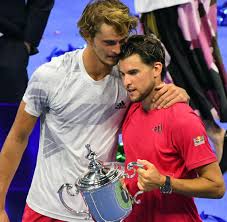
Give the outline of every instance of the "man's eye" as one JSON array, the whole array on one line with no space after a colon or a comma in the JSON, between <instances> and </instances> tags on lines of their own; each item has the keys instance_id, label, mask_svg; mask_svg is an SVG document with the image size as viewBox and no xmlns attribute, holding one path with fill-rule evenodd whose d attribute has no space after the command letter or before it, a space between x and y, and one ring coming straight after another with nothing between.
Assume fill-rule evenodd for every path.
<instances>
[{"instance_id":1,"label":"man's eye","mask_svg":"<svg viewBox=\"0 0 227 222\"><path fill-rule=\"evenodd\" d=\"M115 45L117 43L114 41L106 41L104 42L108 45Z\"/></svg>"},{"instance_id":2,"label":"man's eye","mask_svg":"<svg viewBox=\"0 0 227 222\"><path fill-rule=\"evenodd\" d=\"M130 73L128 74L133 75L135 75L140 71L136 70L132 70L128 72Z\"/></svg>"}]
</instances>

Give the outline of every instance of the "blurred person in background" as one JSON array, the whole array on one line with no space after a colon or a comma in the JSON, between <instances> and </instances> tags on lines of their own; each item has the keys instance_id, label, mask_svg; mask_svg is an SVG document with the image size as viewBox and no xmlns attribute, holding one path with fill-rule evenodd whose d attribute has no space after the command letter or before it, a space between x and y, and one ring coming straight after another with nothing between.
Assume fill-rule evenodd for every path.
<instances>
[{"instance_id":1,"label":"blurred person in background","mask_svg":"<svg viewBox=\"0 0 227 222\"><path fill-rule=\"evenodd\" d=\"M9 0L6 1L0 0L0 71L0 102L12 103L16 102L20 102L26 89L28 80L27 71L29 56L38 53L37 48L39 44L46 26L51 10L54 4L54 0L29 0L25 1Z\"/></svg>"}]
</instances>

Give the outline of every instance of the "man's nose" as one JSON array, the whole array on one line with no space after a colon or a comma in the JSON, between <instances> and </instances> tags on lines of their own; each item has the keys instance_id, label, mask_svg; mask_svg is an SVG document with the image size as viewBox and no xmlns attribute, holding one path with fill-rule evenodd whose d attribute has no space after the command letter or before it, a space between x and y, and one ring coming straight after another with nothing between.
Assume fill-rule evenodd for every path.
<instances>
[{"instance_id":1,"label":"man's nose","mask_svg":"<svg viewBox=\"0 0 227 222\"><path fill-rule=\"evenodd\" d=\"M121 44L120 43L116 43L113 47L112 51L116 54L119 55L120 53Z\"/></svg>"},{"instance_id":2,"label":"man's nose","mask_svg":"<svg viewBox=\"0 0 227 222\"><path fill-rule=\"evenodd\" d=\"M123 83L125 88L128 88L131 84L130 76L126 74L125 74L123 78Z\"/></svg>"}]
</instances>

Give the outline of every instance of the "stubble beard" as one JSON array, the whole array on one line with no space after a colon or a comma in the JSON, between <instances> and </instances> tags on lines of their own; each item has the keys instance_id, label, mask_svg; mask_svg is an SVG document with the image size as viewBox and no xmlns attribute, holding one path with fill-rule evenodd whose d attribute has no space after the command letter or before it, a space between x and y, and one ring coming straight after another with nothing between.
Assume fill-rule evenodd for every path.
<instances>
[{"instance_id":1,"label":"stubble beard","mask_svg":"<svg viewBox=\"0 0 227 222\"><path fill-rule=\"evenodd\" d=\"M144 101L148 96L149 98L151 91L152 93L152 89L147 89L145 92L141 93L138 97L134 98L134 99L130 97L131 102L140 102Z\"/></svg>"}]
</instances>

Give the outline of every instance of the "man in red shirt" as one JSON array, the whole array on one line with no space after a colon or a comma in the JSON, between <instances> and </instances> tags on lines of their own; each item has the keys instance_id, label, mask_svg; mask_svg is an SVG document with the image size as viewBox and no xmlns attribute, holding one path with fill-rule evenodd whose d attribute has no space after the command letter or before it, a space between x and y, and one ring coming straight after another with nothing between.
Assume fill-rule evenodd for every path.
<instances>
[{"instance_id":1,"label":"man in red shirt","mask_svg":"<svg viewBox=\"0 0 227 222\"><path fill-rule=\"evenodd\" d=\"M123 83L133 104L130 108L123 125L123 140L126 157L126 164L133 161L136 161L144 165L144 169L138 169L138 178L127 180L125 182L129 192L133 195L139 190L148 191L141 195L141 204L133 206L133 211L125 221L128 222L158 222L163 221L174 222L179 221L184 222L201 221L192 197L215 198L220 198L224 195L225 189L223 178L215 155L210 147L204 126L201 120L187 104L183 103L177 103L166 109L156 109L153 105L153 96L155 92L155 86L161 83L164 77L165 70L164 66L165 62L165 53L159 40L153 35L136 35L130 37L126 43L122 46L122 51L120 58L119 67Z\"/></svg>"}]
</instances>

